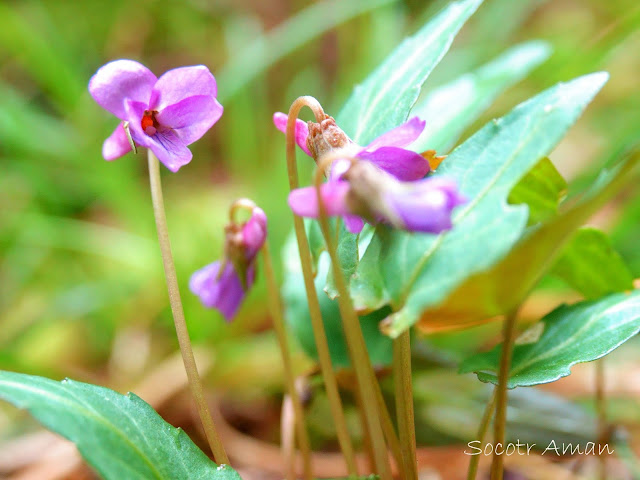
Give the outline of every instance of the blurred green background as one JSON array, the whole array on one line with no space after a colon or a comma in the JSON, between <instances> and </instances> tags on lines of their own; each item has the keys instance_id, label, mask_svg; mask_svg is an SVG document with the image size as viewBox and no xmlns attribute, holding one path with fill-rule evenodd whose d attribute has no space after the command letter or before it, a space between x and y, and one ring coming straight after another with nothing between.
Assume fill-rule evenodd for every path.
<instances>
[{"instance_id":1,"label":"blurred green background","mask_svg":"<svg viewBox=\"0 0 640 480\"><path fill-rule=\"evenodd\" d=\"M180 65L205 64L215 73L225 114L214 128L192 147L194 159L177 174L163 170L168 222L192 340L215 354L215 366L207 379L220 390L281 390L279 359L266 308L265 286L260 278L235 322L227 325L217 312L205 310L187 288L190 273L222 255L221 235L230 202L246 195L262 206L269 216L272 247L276 256L291 227L283 139L270 120L274 111L286 111L296 97L307 93L318 98L328 113L336 113L352 89L406 36L416 29L447 2L414 0L359 0L314 2L309 0L123 1L24 0L0 2L0 368L60 378L65 376L125 389L136 383L158 362L177 350L153 222L144 152L105 163L100 147L118 121L93 102L86 89L89 78L101 65L116 58L132 58L145 64L158 75ZM611 79L551 158L568 180L586 177L612 153L640 136L640 7L637 0L486 0L425 86L426 91L478 66L520 41L536 39L548 40L554 50L552 57L522 82L506 92L468 132L550 85L595 70L609 70ZM593 221L613 234L614 244L640 277L640 199L629 204L620 199ZM455 350L458 340L454 335L444 343ZM10 421L0 413L0 428Z\"/></svg>"}]
</instances>

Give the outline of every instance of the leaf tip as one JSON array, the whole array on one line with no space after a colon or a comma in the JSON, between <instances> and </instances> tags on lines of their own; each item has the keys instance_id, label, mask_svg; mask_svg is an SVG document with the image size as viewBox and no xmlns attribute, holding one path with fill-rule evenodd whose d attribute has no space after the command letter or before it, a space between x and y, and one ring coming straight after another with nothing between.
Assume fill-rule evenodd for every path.
<instances>
[{"instance_id":1,"label":"leaf tip","mask_svg":"<svg viewBox=\"0 0 640 480\"><path fill-rule=\"evenodd\" d=\"M553 47L549 42L542 40L533 40L526 43L521 46L523 52L525 52L528 59L531 63L536 65L540 64L550 57L553 52Z\"/></svg>"},{"instance_id":2,"label":"leaf tip","mask_svg":"<svg viewBox=\"0 0 640 480\"><path fill-rule=\"evenodd\" d=\"M576 82L580 82L583 83L586 89L593 89L594 93L599 91L605 84L609 79L610 76L608 72L604 71L599 71L601 72L596 72L585 75L576 79Z\"/></svg>"}]
</instances>

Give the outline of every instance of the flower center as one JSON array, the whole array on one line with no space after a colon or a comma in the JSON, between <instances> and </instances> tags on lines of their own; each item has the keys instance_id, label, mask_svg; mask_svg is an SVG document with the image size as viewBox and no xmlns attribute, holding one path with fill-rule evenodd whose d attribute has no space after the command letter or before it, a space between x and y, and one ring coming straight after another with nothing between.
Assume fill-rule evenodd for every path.
<instances>
[{"instance_id":1,"label":"flower center","mask_svg":"<svg viewBox=\"0 0 640 480\"><path fill-rule=\"evenodd\" d=\"M141 120L141 127L144 132L149 136L151 136L155 134L159 125L155 117L156 111L145 110L143 116Z\"/></svg>"}]
</instances>

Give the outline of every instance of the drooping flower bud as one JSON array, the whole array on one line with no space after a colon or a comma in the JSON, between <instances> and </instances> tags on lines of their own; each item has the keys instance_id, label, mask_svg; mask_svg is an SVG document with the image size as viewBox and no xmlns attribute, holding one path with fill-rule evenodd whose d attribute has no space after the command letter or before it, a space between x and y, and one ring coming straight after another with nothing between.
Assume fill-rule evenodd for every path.
<instances>
[{"instance_id":1,"label":"drooping flower bud","mask_svg":"<svg viewBox=\"0 0 640 480\"><path fill-rule=\"evenodd\" d=\"M403 148L409 145L420 136L425 126L425 122L416 117L380 136L364 148L352 141L330 116L326 116L320 123L296 121L295 135L296 143L320 165L323 158L329 155L342 154L346 157L356 157L370 162L400 180L405 181L419 180L429 173L430 168L428 160L416 152ZM278 111L273 117L274 123L279 130L286 133L287 115Z\"/></svg>"},{"instance_id":2,"label":"drooping flower bud","mask_svg":"<svg viewBox=\"0 0 640 480\"><path fill-rule=\"evenodd\" d=\"M340 151L346 155L356 155L362 148L351 141L344 131L337 126L333 117L327 115L325 119L320 123L312 122L308 122L308 135L306 141L307 147L314 159L317 163L321 161L323 157Z\"/></svg>"},{"instance_id":3,"label":"drooping flower bud","mask_svg":"<svg viewBox=\"0 0 640 480\"><path fill-rule=\"evenodd\" d=\"M452 227L451 215L454 208L467 200L459 193L455 182L442 177L433 177L411 182L402 182L367 161L357 161L349 167L340 179L333 179L321 185L321 193L327 215L344 215L347 228L354 233L358 233L361 229L352 229L349 225L356 225L353 216L363 218L372 224L383 222L396 228L411 231L437 233ZM306 187L292 191L289 197L289 204L296 215L317 218L319 211L315 187Z\"/></svg>"},{"instance_id":4,"label":"drooping flower bud","mask_svg":"<svg viewBox=\"0 0 640 480\"><path fill-rule=\"evenodd\" d=\"M247 292L254 283L256 270L255 261L257 255L266 240L267 232L267 218L263 210L246 200L240 200L232 205L232 212L239 205L245 208L251 204L251 217L241 225L232 220L225 228L225 234L224 257L222 261L217 261L195 272L190 279L190 290L199 297L204 306L218 309L223 315L227 321L231 321L239 308Z\"/></svg>"}]
</instances>

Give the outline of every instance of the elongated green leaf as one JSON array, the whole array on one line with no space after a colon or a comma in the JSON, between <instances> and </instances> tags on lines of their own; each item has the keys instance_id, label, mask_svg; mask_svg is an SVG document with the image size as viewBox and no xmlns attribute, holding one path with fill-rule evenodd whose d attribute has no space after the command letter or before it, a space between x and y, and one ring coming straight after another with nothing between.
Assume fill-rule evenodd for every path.
<instances>
[{"instance_id":1,"label":"elongated green leaf","mask_svg":"<svg viewBox=\"0 0 640 480\"><path fill-rule=\"evenodd\" d=\"M529 209L529 217L528 221L529 225L538 223L557 214L559 203L566 194L567 190L567 184L548 157L544 157L526 176L522 178L509 194L508 201L512 204L526 204Z\"/></svg>"},{"instance_id":2,"label":"elongated green leaf","mask_svg":"<svg viewBox=\"0 0 640 480\"><path fill-rule=\"evenodd\" d=\"M431 149L441 152L449 150L463 132L493 101L500 93L523 78L550 55L551 50L547 43L534 41L513 47L495 59L472 72L463 75L451 82L432 91L411 110L411 116L415 115L427 121L425 129L421 135L410 147L414 151L421 152Z\"/></svg>"},{"instance_id":3,"label":"elongated green leaf","mask_svg":"<svg viewBox=\"0 0 640 480\"><path fill-rule=\"evenodd\" d=\"M389 318L389 335L396 336L414 324L425 309L438 305L459 285L472 274L486 270L507 254L523 234L528 219L528 208L523 205L507 205L507 196L515 184L544 156L553 148L608 78L607 73L596 73L557 85L520 105L502 119L492 121L454 151L438 169L436 174L455 179L462 193L471 200L454 213L454 229L439 235L410 234L379 226L351 281L353 302L360 309L376 309L389 303L396 312Z\"/></svg>"},{"instance_id":4,"label":"elongated green leaf","mask_svg":"<svg viewBox=\"0 0 640 480\"><path fill-rule=\"evenodd\" d=\"M610 295L599 300L582 302L571 306L562 306L547 315L542 321L545 330L535 344L515 345L508 386L510 388L548 383L570 374L570 369L574 364L596 360L609 353L640 331L640 291L636 290L629 294L620 293ZM497 346L493 350L473 356L462 362L460 373L476 372L480 381L497 383L497 372L502 346Z\"/></svg>"},{"instance_id":5,"label":"elongated green leaf","mask_svg":"<svg viewBox=\"0 0 640 480\"><path fill-rule=\"evenodd\" d=\"M229 466L216 466L190 439L185 432L168 424L144 401L132 393L123 395L103 387L67 380L57 382L46 378L10 372L0 372L0 397L20 408L26 409L46 427L74 442L85 459L105 479L151 480L155 479L178 480L208 479L223 480L240 480L239 475Z\"/></svg>"},{"instance_id":6,"label":"elongated green leaf","mask_svg":"<svg viewBox=\"0 0 640 480\"><path fill-rule=\"evenodd\" d=\"M595 185L587 192L582 200L576 203L551 220L530 230L511 252L488 270L471 276L450 295L445 302L432 311L422 320L421 325L427 327L440 326L445 321L450 327L476 323L481 320L510 312L524 301L527 295L543 275L550 269L573 234L601 205L636 178L638 157L631 155L621 164L610 171L603 171ZM608 267L600 266L604 271Z\"/></svg>"},{"instance_id":7,"label":"elongated green leaf","mask_svg":"<svg viewBox=\"0 0 640 480\"><path fill-rule=\"evenodd\" d=\"M537 41L515 46L493 61L468 74L463 75L456 80L433 91L413 108L411 114L426 120L426 126L424 132L409 148L418 152L433 149L440 151L448 149L460 135L494 99L499 93L523 77L532 69L548 57L550 50L546 43ZM557 202L551 204L548 195L549 189L565 187L564 181L549 160L547 164L540 165L520 181L525 184L521 191L511 192L516 197L509 203L528 203L530 210L529 223L535 223L549 213L556 213ZM347 278L354 273L358 258L353 249L344 249L339 253ZM347 246L358 242L356 237L347 233L341 233L339 241ZM335 288L330 274L325 289L331 296L335 296ZM345 264L352 268L345 268Z\"/></svg>"},{"instance_id":8,"label":"elongated green leaf","mask_svg":"<svg viewBox=\"0 0 640 480\"><path fill-rule=\"evenodd\" d=\"M290 238L283 251L285 262L286 279L282 289L283 298L286 309L285 314L288 325L297 338L304 351L312 358L317 359L317 354L306 294L295 240ZM318 259L315 284L322 314L332 362L335 368L346 368L350 366L349 354L344 336L341 318L337 301L329 298L323 289L330 265L329 255L325 252ZM372 365L385 366L390 364L392 359L392 342L388 337L381 333L378 327L379 322L391 312L387 307L367 315L360 316L360 322Z\"/></svg>"},{"instance_id":9,"label":"elongated green leaf","mask_svg":"<svg viewBox=\"0 0 640 480\"><path fill-rule=\"evenodd\" d=\"M31 72L33 78L44 91L48 92L61 111L67 111L76 105L82 93L86 91L86 85L83 74L78 68L79 62L72 62L68 52L60 48L61 44L56 45L52 40L62 38L59 34L54 34L50 37L30 23L25 16L20 15L18 6L3 2L0 5L0 18L2 18L2 28L0 28L0 52L6 52L17 60L25 70ZM57 24L51 23L52 28L58 28Z\"/></svg>"},{"instance_id":10,"label":"elongated green leaf","mask_svg":"<svg viewBox=\"0 0 640 480\"><path fill-rule=\"evenodd\" d=\"M610 234L614 245L617 249L627 261L632 273L636 278L640 276L640 252L637 247L640 236L640 195L631 202L626 207L617 221L617 225Z\"/></svg>"},{"instance_id":11,"label":"elongated green leaf","mask_svg":"<svg viewBox=\"0 0 640 480\"><path fill-rule=\"evenodd\" d=\"M258 37L245 49L239 52L233 52L228 63L217 75L220 86L220 100L224 101L232 97L269 67L287 55L300 48L306 43L319 36L337 25L361 14L390 3L395 0L359 0L346 2L338 0L327 0L314 3L271 31Z\"/></svg>"},{"instance_id":12,"label":"elongated green leaf","mask_svg":"<svg viewBox=\"0 0 640 480\"><path fill-rule=\"evenodd\" d=\"M452 3L423 27L413 36L407 39L361 84L356 86L337 118L337 122L356 143L365 145L381 134L403 123L419 95L421 87L429 74L448 50L455 36L465 22L481 4L483 0L462 0Z\"/></svg>"},{"instance_id":13,"label":"elongated green leaf","mask_svg":"<svg viewBox=\"0 0 640 480\"><path fill-rule=\"evenodd\" d=\"M585 228L580 230L564 248L551 273L561 278L582 294L588 299L595 299L607 294L633 289L633 276L618 253L612 246L607 236L604 232L591 228Z\"/></svg>"}]
</instances>

